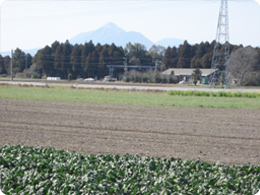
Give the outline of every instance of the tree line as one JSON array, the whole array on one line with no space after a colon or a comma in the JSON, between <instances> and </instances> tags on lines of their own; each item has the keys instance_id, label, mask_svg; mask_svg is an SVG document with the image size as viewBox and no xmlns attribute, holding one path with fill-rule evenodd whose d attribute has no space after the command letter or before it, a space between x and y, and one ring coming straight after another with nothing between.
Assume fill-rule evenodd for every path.
<instances>
[{"instance_id":1,"label":"tree line","mask_svg":"<svg viewBox=\"0 0 260 195\"><path fill-rule=\"evenodd\" d=\"M216 42L214 41L210 42L212 43L206 42L201 42L200 44L190 45L187 41L183 41L185 42L177 48L178 47L168 47L165 52L163 59L163 63L165 67L165 69L172 68L211 68L213 52ZM243 46L241 45L230 45L230 53L231 53L239 48L243 48ZM224 53L225 47L224 45L220 45L219 51Z\"/></svg>"},{"instance_id":2,"label":"tree line","mask_svg":"<svg viewBox=\"0 0 260 195\"><path fill-rule=\"evenodd\" d=\"M156 66L160 72L169 68L211 68L212 57L215 44L215 41L210 42L202 42L198 44L191 45L186 41L178 47L170 47L166 48L154 45L148 51L143 44L135 43L136 44L128 43L125 48L119 47L114 44L108 45L95 44L91 41L81 44L72 45L67 41L63 43L56 41L50 45L52 46L46 46L38 51L33 57L29 54L27 54L18 48L14 52L12 56L13 60L13 71L16 77L21 77L42 78L51 76L60 77L67 80L69 76L72 79L92 77L100 79L109 74L109 71L106 65L123 65L126 58L127 60L127 64L134 65ZM10 64L11 60L10 56L0 56L0 75L10 75ZM240 45L230 45L230 53L244 46ZM260 53L260 48L253 48L259 53ZM221 50L225 49L223 45L220 49Z\"/></svg>"}]
</instances>

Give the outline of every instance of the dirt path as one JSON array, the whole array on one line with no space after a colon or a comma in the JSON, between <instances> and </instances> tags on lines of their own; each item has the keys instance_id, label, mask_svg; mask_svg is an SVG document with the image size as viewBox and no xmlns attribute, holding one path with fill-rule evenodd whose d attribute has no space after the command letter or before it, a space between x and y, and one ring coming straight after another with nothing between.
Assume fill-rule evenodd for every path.
<instances>
[{"instance_id":1,"label":"dirt path","mask_svg":"<svg viewBox=\"0 0 260 195\"><path fill-rule=\"evenodd\" d=\"M128 153L132 154L167 157L173 157L187 159L194 159L210 161L214 162L219 161L226 164L244 164L249 162L255 164L260 164L260 110L254 110L222 109L200 108L180 108L176 107L121 105L65 102L43 101L12 99L0 99L0 144L13 144L43 146L49 146L72 151L73 150L84 153L102 153L123 154Z\"/></svg>"}]
</instances>

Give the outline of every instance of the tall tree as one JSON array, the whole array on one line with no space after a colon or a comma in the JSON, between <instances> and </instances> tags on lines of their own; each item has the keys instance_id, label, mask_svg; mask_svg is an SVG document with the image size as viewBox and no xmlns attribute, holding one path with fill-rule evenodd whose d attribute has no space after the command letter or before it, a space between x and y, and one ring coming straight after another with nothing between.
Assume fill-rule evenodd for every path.
<instances>
[{"instance_id":1,"label":"tall tree","mask_svg":"<svg viewBox=\"0 0 260 195\"><path fill-rule=\"evenodd\" d=\"M178 49L175 47L173 47L171 51L171 68L177 68L178 58Z\"/></svg>"},{"instance_id":2,"label":"tall tree","mask_svg":"<svg viewBox=\"0 0 260 195\"><path fill-rule=\"evenodd\" d=\"M6 56L3 58L4 62L4 67L8 75L10 74L10 72L11 58L8 56Z\"/></svg>"},{"instance_id":3,"label":"tall tree","mask_svg":"<svg viewBox=\"0 0 260 195\"><path fill-rule=\"evenodd\" d=\"M56 76L54 72L54 57L52 48L48 46L45 47L36 54L36 58L37 68L41 70L41 74L42 74L47 77L50 76Z\"/></svg>"},{"instance_id":4,"label":"tall tree","mask_svg":"<svg viewBox=\"0 0 260 195\"><path fill-rule=\"evenodd\" d=\"M26 63L25 60L25 53L21 50L18 48L14 51L12 58L13 58L13 71L15 74L19 72L23 72L23 71L25 68Z\"/></svg>"},{"instance_id":5,"label":"tall tree","mask_svg":"<svg viewBox=\"0 0 260 195\"><path fill-rule=\"evenodd\" d=\"M125 48L125 54L128 59L129 59L129 63L135 65L146 65L150 63L151 63L152 59L151 57L147 55L147 51L145 46L141 44L137 43L134 44L128 43Z\"/></svg>"},{"instance_id":6,"label":"tall tree","mask_svg":"<svg viewBox=\"0 0 260 195\"><path fill-rule=\"evenodd\" d=\"M191 64L191 45L186 41L185 40L183 45L180 45L178 55L178 68L190 68Z\"/></svg>"},{"instance_id":7,"label":"tall tree","mask_svg":"<svg viewBox=\"0 0 260 195\"><path fill-rule=\"evenodd\" d=\"M108 49L108 55L110 59L110 61L109 59L110 64L118 65L122 65L123 57L124 59L125 55L124 51L122 47L118 47L113 44L109 46L108 45L107 51Z\"/></svg>"},{"instance_id":8,"label":"tall tree","mask_svg":"<svg viewBox=\"0 0 260 195\"><path fill-rule=\"evenodd\" d=\"M54 53L56 52L56 50L60 45L61 44L57 41L53 42L55 43L52 43L51 47Z\"/></svg>"},{"instance_id":9,"label":"tall tree","mask_svg":"<svg viewBox=\"0 0 260 195\"><path fill-rule=\"evenodd\" d=\"M197 68L193 71L192 76L193 82L196 86L198 84L196 83L200 80L201 80L202 73L200 69L198 68Z\"/></svg>"},{"instance_id":10,"label":"tall tree","mask_svg":"<svg viewBox=\"0 0 260 195\"><path fill-rule=\"evenodd\" d=\"M100 54L99 59L98 68L98 72L97 76L100 78L101 78L107 75L108 73L108 71L106 67L106 63L107 63L111 64L109 63L110 59L109 58L107 46L104 46Z\"/></svg>"},{"instance_id":11,"label":"tall tree","mask_svg":"<svg viewBox=\"0 0 260 195\"><path fill-rule=\"evenodd\" d=\"M55 76L60 76L61 78L63 74L61 73L64 71L62 66L62 62L63 48L63 44L60 44L56 49L54 57L54 64Z\"/></svg>"},{"instance_id":12,"label":"tall tree","mask_svg":"<svg viewBox=\"0 0 260 195\"><path fill-rule=\"evenodd\" d=\"M92 41L87 42L89 43L85 43L82 49L81 56L81 66L82 70L85 70L83 71L85 72L81 73L81 77L86 77L86 70L87 70L86 66L89 54L90 54L94 51L95 47Z\"/></svg>"},{"instance_id":13,"label":"tall tree","mask_svg":"<svg viewBox=\"0 0 260 195\"><path fill-rule=\"evenodd\" d=\"M260 74L260 56L258 52L253 48L250 45L249 47L237 49L236 51L231 54L230 58L229 67L229 71L230 75L229 79L234 80L236 81L238 85L248 85L248 83L253 81L254 79L258 79L258 78Z\"/></svg>"},{"instance_id":14,"label":"tall tree","mask_svg":"<svg viewBox=\"0 0 260 195\"><path fill-rule=\"evenodd\" d=\"M0 54L0 74L6 74L7 73L5 67L4 63L4 59Z\"/></svg>"},{"instance_id":15,"label":"tall tree","mask_svg":"<svg viewBox=\"0 0 260 195\"><path fill-rule=\"evenodd\" d=\"M211 68L212 60L212 53L208 52L201 58L201 67L204 68L210 69Z\"/></svg>"},{"instance_id":16,"label":"tall tree","mask_svg":"<svg viewBox=\"0 0 260 195\"><path fill-rule=\"evenodd\" d=\"M148 53L152 58L152 62L155 63L157 61L162 61L163 59L164 53L166 52L166 48L162 46L153 45L149 50Z\"/></svg>"},{"instance_id":17,"label":"tall tree","mask_svg":"<svg viewBox=\"0 0 260 195\"><path fill-rule=\"evenodd\" d=\"M205 46L204 42L202 42L198 45L195 45L196 49L195 56L192 58L191 65L192 68L202 68L202 57L206 54L207 50L206 45Z\"/></svg>"},{"instance_id":18,"label":"tall tree","mask_svg":"<svg viewBox=\"0 0 260 195\"><path fill-rule=\"evenodd\" d=\"M80 46L76 44L73 48L72 51L70 59L70 62L72 66L72 72L73 70L72 77L75 78L80 77L81 70L82 71L83 71L81 67L81 48Z\"/></svg>"},{"instance_id":19,"label":"tall tree","mask_svg":"<svg viewBox=\"0 0 260 195\"><path fill-rule=\"evenodd\" d=\"M31 55L27 53L25 56L25 68L30 68L30 67L32 64L32 59L33 59Z\"/></svg>"},{"instance_id":20,"label":"tall tree","mask_svg":"<svg viewBox=\"0 0 260 195\"><path fill-rule=\"evenodd\" d=\"M172 55L172 51L171 47L167 47L167 49L165 51L163 59L163 63L166 69L173 67L172 66L171 59Z\"/></svg>"},{"instance_id":21,"label":"tall tree","mask_svg":"<svg viewBox=\"0 0 260 195\"><path fill-rule=\"evenodd\" d=\"M72 66L70 62L70 59L72 50L72 46L67 39L65 43L64 43L62 55L62 62L61 62L63 70L63 78L68 78L68 75L72 73Z\"/></svg>"},{"instance_id":22,"label":"tall tree","mask_svg":"<svg viewBox=\"0 0 260 195\"><path fill-rule=\"evenodd\" d=\"M87 77L91 77L93 78L97 76L97 72L98 62L99 58L98 60L98 56L94 50L93 52L89 54L86 60L86 63L84 71L86 72Z\"/></svg>"}]
</instances>

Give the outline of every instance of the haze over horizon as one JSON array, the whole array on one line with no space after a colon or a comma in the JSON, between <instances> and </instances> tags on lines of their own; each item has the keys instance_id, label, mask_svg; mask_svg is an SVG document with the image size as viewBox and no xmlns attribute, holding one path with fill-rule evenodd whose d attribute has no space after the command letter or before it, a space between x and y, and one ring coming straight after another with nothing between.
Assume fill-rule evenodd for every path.
<instances>
[{"instance_id":1,"label":"haze over horizon","mask_svg":"<svg viewBox=\"0 0 260 195\"><path fill-rule=\"evenodd\" d=\"M18 47L24 50L43 47L52 43L56 40L64 42L81 33L92 31L98 29L111 21L127 32L131 31L140 32L154 43L165 38L175 38L185 40L192 44L208 41L210 42L215 39L220 3L220 1L216 0L209 1L203 0L185 0L181 1L177 0L167 1L132 1L128 0L124 1L85 1L68 1L64 0L58 1L31 1L19 0L15 1L7 0L2 3L1 8L1 46L0 51L9 51ZM253 0L244 1L240 0L234 0L229 2L230 43L235 44L251 45L255 47L260 45L260 40L259 36L260 32L260 6Z\"/></svg>"}]
</instances>

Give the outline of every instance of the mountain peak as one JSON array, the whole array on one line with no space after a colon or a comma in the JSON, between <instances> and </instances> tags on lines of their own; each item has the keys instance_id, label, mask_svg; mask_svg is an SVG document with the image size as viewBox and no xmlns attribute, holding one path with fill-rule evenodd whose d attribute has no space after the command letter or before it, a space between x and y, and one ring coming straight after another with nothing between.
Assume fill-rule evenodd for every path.
<instances>
[{"instance_id":1,"label":"mountain peak","mask_svg":"<svg viewBox=\"0 0 260 195\"><path fill-rule=\"evenodd\" d=\"M145 36L138 32L131 31L127 32L112 22L110 22L96 30L83 33L80 34L70 39L70 43L75 44L83 44L88 41L92 40L94 44L100 43L101 44L110 44L114 43L115 45L125 47L127 43L131 42L132 43L140 43L144 45L148 50L154 43L147 38ZM174 39L164 39L157 43L157 45L161 45L166 47L170 46L179 45L184 42L182 41L184 40Z\"/></svg>"},{"instance_id":2,"label":"mountain peak","mask_svg":"<svg viewBox=\"0 0 260 195\"><path fill-rule=\"evenodd\" d=\"M118 33L122 33L126 32L115 24L111 22L110 22L106 24L97 30L98 31L105 31L117 34Z\"/></svg>"},{"instance_id":3,"label":"mountain peak","mask_svg":"<svg viewBox=\"0 0 260 195\"><path fill-rule=\"evenodd\" d=\"M119 28L117 25L112 22L110 22L106 24L102 27L100 28Z\"/></svg>"},{"instance_id":4,"label":"mountain peak","mask_svg":"<svg viewBox=\"0 0 260 195\"><path fill-rule=\"evenodd\" d=\"M127 32L119 27L115 24L112 22L110 22L96 30L90 32L82 33L70 39L70 43L74 44L78 43L79 44L83 44L88 41L92 40L94 44L98 43L105 44L110 44L114 43L115 45L125 47L126 44L130 42L133 43L140 43L144 45L148 48L150 48L153 44L153 42L148 39L140 33L136 32Z\"/></svg>"}]
</instances>

